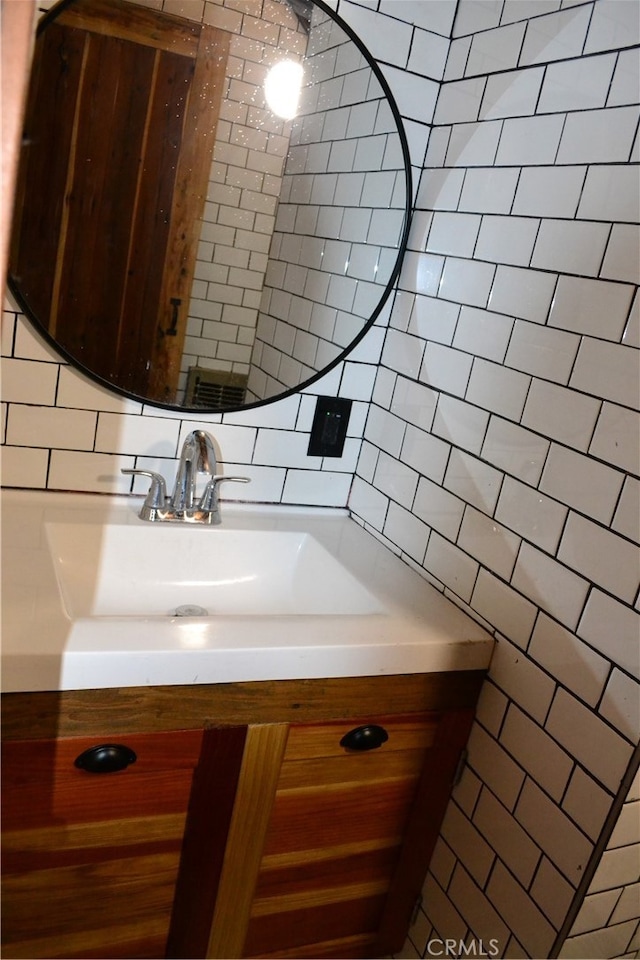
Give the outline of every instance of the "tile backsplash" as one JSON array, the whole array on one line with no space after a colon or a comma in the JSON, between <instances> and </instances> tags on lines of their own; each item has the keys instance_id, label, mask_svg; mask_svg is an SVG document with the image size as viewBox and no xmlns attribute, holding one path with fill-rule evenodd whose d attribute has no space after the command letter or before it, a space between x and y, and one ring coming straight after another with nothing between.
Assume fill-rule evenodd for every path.
<instances>
[{"instance_id":1,"label":"tile backsplash","mask_svg":"<svg viewBox=\"0 0 640 960\"><path fill-rule=\"evenodd\" d=\"M498 643L469 744L469 761L449 807L424 890L423 904L402 956L442 956L446 939L461 944L459 956L491 943L502 957L638 957L640 952L637 900L637 788L624 780L638 750L639 682L638 614L639 464L638 130L640 9L634 0L337 0L332 4L377 57L405 120L416 182L416 212L397 293L354 353L308 391L243 413L195 417L118 399L73 371L44 345L9 303L3 323L3 482L10 486L116 492L130 489L120 467L160 469L171 479L182 437L196 426L211 430L220 446L225 471L249 475L252 500L350 507L352 515L456 603L495 632ZM344 457L324 461L306 454L316 394L340 395L354 400ZM227 486L225 496L247 496Z\"/></svg>"},{"instance_id":2,"label":"tile backsplash","mask_svg":"<svg viewBox=\"0 0 640 960\"><path fill-rule=\"evenodd\" d=\"M7 352L3 359L3 420L2 479L5 486L111 493L129 493L131 481L120 474L121 467L135 467L163 472L170 484L175 476L180 447L187 433L196 428L209 429L219 446L221 469L229 473L240 471L251 478L250 500L336 506L345 506L360 447L366 411L367 378L372 385L375 366L351 359L318 382L315 393L336 393L354 400L343 457L339 459L308 458L306 453L315 406L315 394L303 393L264 407L233 414L215 415L182 414L141 405L111 394L61 362L13 310L4 310L3 337ZM136 481L133 492L143 493L147 484ZM235 489L227 487L225 497L232 500ZM354 387L347 385L353 370Z\"/></svg>"}]
</instances>

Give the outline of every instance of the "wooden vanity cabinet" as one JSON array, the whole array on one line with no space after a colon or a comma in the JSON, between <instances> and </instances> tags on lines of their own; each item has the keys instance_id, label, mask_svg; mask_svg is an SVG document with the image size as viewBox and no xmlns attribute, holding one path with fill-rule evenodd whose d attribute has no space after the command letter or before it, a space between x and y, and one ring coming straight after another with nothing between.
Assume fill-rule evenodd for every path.
<instances>
[{"instance_id":1,"label":"wooden vanity cabinet","mask_svg":"<svg viewBox=\"0 0 640 960\"><path fill-rule=\"evenodd\" d=\"M483 675L480 671L422 675L4 695L3 700L3 956L10 958L380 957L401 948L418 897L471 724ZM97 743L125 744L138 758L125 769L104 775L77 769L73 761L84 749ZM344 737L356 729L361 738L380 736L385 741L371 749L357 749Z\"/></svg>"}]
</instances>

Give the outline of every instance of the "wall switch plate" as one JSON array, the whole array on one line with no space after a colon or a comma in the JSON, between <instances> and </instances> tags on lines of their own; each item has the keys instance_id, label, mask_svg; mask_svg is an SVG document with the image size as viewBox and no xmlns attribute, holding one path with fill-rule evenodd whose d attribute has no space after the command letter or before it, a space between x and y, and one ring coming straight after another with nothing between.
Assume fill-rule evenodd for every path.
<instances>
[{"instance_id":1,"label":"wall switch plate","mask_svg":"<svg viewBox=\"0 0 640 960\"><path fill-rule=\"evenodd\" d=\"M351 400L342 398L319 396L317 400L316 408L311 431L309 446L307 452L309 456L334 457L342 457L352 403Z\"/></svg>"}]
</instances>

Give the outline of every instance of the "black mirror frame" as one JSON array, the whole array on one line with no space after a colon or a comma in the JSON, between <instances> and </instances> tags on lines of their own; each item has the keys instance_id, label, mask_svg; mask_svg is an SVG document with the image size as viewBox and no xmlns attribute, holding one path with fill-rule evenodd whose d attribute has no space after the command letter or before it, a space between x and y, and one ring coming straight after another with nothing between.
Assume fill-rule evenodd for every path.
<instances>
[{"instance_id":1,"label":"black mirror frame","mask_svg":"<svg viewBox=\"0 0 640 960\"><path fill-rule=\"evenodd\" d=\"M8 287L17 304L34 329L61 358L80 373L98 385L117 395L149 407L169 410L178 413L208 415L232 414L258 408L285 399L306 389L344 361L365 336L380 315L398 279L407 247L413 209L413 181L409 147L402 119L395 99L380 67L353 29L323 0L313 0L314 4L335 21L356 46L367 62L380 85L393 115L399 137L404 164L406 197L403 224L398 247L398 253L388 281L369 320L363 322L362 329L344 349L320 371L298 385L269 398L240 405L221 408L197 407L153 401L125 390L95 374L59 345L56 341L31 313L20 293L10 273L7 279ZM40 33L53 18L74 0L59 0L40 20L37 26L36 35Z\"/></svg>"}]
</instances>

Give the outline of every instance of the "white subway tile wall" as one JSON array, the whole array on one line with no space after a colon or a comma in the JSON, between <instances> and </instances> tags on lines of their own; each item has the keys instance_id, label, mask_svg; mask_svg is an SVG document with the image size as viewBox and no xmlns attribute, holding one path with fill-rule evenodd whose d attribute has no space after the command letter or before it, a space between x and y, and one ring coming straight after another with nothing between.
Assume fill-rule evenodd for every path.
<instances>
[{"instance_id":1,"label":"white subway tile wall","mask_svg":"<svg viewBox=\"0 0 640 960\"><path fill-rule=\"evenodd\" d=\"M388 540L449 597L496 628L498 644L471 740L467 778L456 788L424 893L423 909L401 956L435 956L443 940L499 939L500 956L544 957L560 947L573 901L582 895L581 878L593 867L594 847L638 741L640 655L637 609L639 564L638 435L639 364L637 322L632 307L639 277L637 132L638 126L638 5L614 0L569 3L552 0L460 0L417 197L417 208L399 288L406 304L393 312L381 359L382 391L374 394L350 505L354 514ZM567 957L638 956L637 847L633 877L597 917L568 941ZM613 847L605 862L627 871L632 854Z\"/></svg>"},{"instance_id":2,"label":"white subway tile wall","mask_svg":"<svg viewBox=\"0 0 640 960\"><path fill-rule=\"evenodd\" d=\"M332 4L376 53L405 118L415 172L422 170L409 248L394 303L349 358L308 391L263 408L199 418L153 409L112 396L61 363L8 305L3 332L3 482L8 485L115 492L126 489L119 467L152 464L172 475L181 436L196 425L211 429L220 444L225 470L252 476L252 500L349 506L355 517L463 609L496 632L497 645L469 744L468 764L450 804L423 892L423 905L400 957L442 956L444 939L462 944L460 956L492 945L502 957L607 957L639 957L637 780L602 858L597 844L638 742L638 350L639 344L637 165L639 8L631 0L338 0ZM355 400L344 457L323 461L305 456L315 393L339 394ZM310 243L300 255L310 273L318 251ZM335 171L339 197L354 186ZM383 243L385 224L380 222L370 242ZM345 290L334 289L332 306L339 310ZM354 243L364 225L353 219Z\"/></svg>"}]
</instances>

